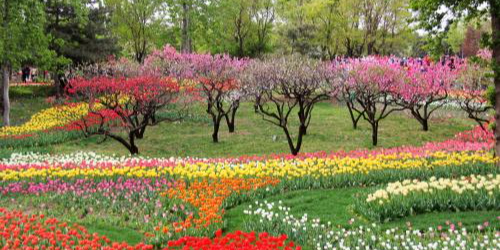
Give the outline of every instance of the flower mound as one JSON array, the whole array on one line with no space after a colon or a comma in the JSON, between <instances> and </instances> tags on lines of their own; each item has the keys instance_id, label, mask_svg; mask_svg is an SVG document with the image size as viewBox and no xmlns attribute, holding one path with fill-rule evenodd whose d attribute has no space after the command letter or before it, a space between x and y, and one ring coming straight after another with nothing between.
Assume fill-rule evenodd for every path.
<instances>
[{"instance_id":1,"label":"flower mound","mask_svg":"<svg viewBox=\"0 0 500 250\"><path fill-rule=\"evenodd\" d=\"M86 105L82 103L76 104L70 104L61 106L57 106L43 110L33 115L29 121L19 126L14 126L4 127L0 129L0 137L11 136L17 136L26 134L30 134L50 129L57 127L61 127L78 120L82 117L88 114L86 107Z\"/></svg>"},{"instance_id":2,"label":"flower mound","mask_svg":"<svg viewBox=\"0 0 500 250\"><path fill-rule=\"evenodd\" d=\"M474 175L461 177L457 179L439 178L432 177L427 181L411 180L407 180L389 183L386 188L380 189L367 195L367 198L363 201L359 201L356 210L367 217L380 221L387 221L406 216L435 211L459 211L500 210L500 175L491 175L483 176Z\"/></svg>"}]
</instances>

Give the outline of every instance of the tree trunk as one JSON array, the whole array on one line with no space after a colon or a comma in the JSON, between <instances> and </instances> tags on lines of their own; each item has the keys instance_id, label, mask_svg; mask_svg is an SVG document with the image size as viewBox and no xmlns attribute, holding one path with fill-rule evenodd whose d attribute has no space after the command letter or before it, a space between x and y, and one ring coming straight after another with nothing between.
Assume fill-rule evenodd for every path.
<instances>
[{"instance_id":1,"label":"tree trunk","mask_svg":"<svg viewBox=\"0 0 500 250\"><path fill-rule=\"evenodd\" d=\"M231 111L231 115L227 114L225 116L226 121L228 128L229 133L234 133L235 131L235 118L236 110L233 109L233 111Z\"/></svg>"},{"instance_id":2,"label":"tree trunk","mask_svg":"<svg viewBox=\"0 0 500 250\"><path fill-rule=\"evenodd\" d=\"M500 157L500 2L497 0L490 0L490 4L492 28L492 43L493 41L492 50L492 58L494 73L495 95L495 99L496 103L495 108L495 124L496 122L495 131L495 140L496 138L495 147L495 155Z\"/></svg>"},{"instance_id":3,"label":"tree trunk","mask_svg":"<svg viewBox=\"0 0 500 250\"><path fill-rule=\"evenodd\" d=\"M143 139L144 137L145 132L146 130L146 126L142 128L137 131L136 132L136 138L139 139Z\"/></svg>"},{"instance_id":4,"label":"tree trunk","mask_svg":"<svg viewBox=\"0 0 500 250\"><path fill-rule=\"evenodd\" d=\"M62 97L62 83L61 83L59 75L58 70L55 70L52 75L53 76L54 86L56 90L56 97L58 98Z\"/></svg>"},{"instance_id":5,"label":"tree trunk","mask_svg":"<svg viewBox=\"0 0 500 250\"><path fill-rule=\"evenodd\" d=\"M219 142L218 138L218 134L220 127L220 123L222 118L221 116L217 116L213 118L213 131L212 138L214 143L218 143Z\"/></svg>"},{"instance_id":6,"label":"tree trunk","mask_svg":"<svg viewBox=\"0 0 500 250\"><path fill-rule=\"evenodd\" d=\"M372 123L371 122L372 128L372 144L373 146L377 146L378 142L378 123L376 122Z\"/></svg>"},{"instance_id":7,"label":"tree trunk","mask_svg":"<svg viewBox=\"0 0 500 250\"><path fill-rule=\"evenodd\" d=\"M229 133L234 133L235 131L235 117L240 104L239 105L239 101L235 101L232 106L230 111L230 115L228 114L225 115L226 122L228 127Z\"/></svg>"},{"instance_id":8,"label":"tree trunk","mask_svg":"<svg viewBox=\"0 0 500 250\"><path fill-rule=\"evenodd\" d=\"M422 130L427 132L429 129L428 121L430 116L424 113L424 116L421 115L412 108L411 111L411 113L416 120L421 124L422 128Z\"/></svg>"},{"instance_id":9,"label":"tree trunk","mask_svg":"<svg viewBox=\"0 0 500 250\"><path fill-rule=\"evenodd\" d=\"M136 133L133 132L129 133L129 146L128 148L131 155L135 155L139 154L139 152L138 148L135 143L135 134Z\"/></svg>"},{"instance_id":10,"label":"tree trunk","mask_svg":"<svg viewBox=\"0 0 500 250\"><path fill-rule=\"evenodd\" d=\"M182 4L183 17L182 18L182 38L181 51L184 53L191 53L192 49L191 38L189 34L190 28L190 12L191 6L186 2L189 0L185 0Z\"/></svg>"},{"instance_id":11,"label":"tree trunk","mask_svg":"<svg viewBox=\"0 0 500 250\"><path fill-rule=\"evenodd\" d=\"M6 126L10 126L10 109L9 88L9 69L8 65L3 65L2 70L2 81L3 85L2 89L3 117L3 125Z\"/></svg>"},{"instance_id":12,"label":"tree trunk","mask_svg":"<svg viewBox=\"0 0 500 250\"><path fill-rule=\"evenodd\" d=\"M422 127L423 131L427 131L425 132L429 131L428 120L429 119L423 119L421 125L422 123Z\"/></svg>"},{"instance_id":13,"label":"tree trunk","mask_svg":"<svg viewBox=\"0 0 500 250\"><path fill-rule=\"evenodd\" d=\"M347 105L348 109L351 119L353 125L353 129L356 130L357 128L358 123L360 119L362 116L358 114L357 118L356 116L355 118L354 112L350 103L346 102L346 107Z\"/></svg>"}]
</instances>

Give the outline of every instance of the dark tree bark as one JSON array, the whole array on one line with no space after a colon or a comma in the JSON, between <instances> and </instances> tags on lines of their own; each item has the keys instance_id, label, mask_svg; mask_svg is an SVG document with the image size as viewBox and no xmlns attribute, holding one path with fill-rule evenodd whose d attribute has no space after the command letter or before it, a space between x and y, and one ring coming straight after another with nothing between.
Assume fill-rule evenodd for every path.
<instances>
[{"instance_id":1,"label":"dark tree bark","mask_svg":"<svg viewBox=\"0 0 500 250\"><path fill-rule=\"evenodd\" d=\"M496 141L495 146L495 153L498 157L500 154L500 1L496 0L490 0L490 12L491 16L492 36L492 58L494 73L495 95L496 106L495 107L495 120L496 124L495 129L495 137Z\"/></svg>"},{"instance_id":2,"label":"dark tree bark","mask_svg":"<svg viewBox=\"0 0 500 250\"><path fill-rule=\"evenodd\" d=\"M10 126L10 109L9 88L9 66L5 64L2 67L2 88L3 118L3 125L6 126Z\"/></svg>"},{"instance_id":3,"label":"dark tree bark","mask_svg":"<svg viewBox=\"0 0 500 250\"><path fill-rule=\"evenodd\" d=\"M218 143L219 141L218 135L220 128L220 124L223 116L217 115L212 115L213 127L212 139L214 143Z\"/></svg>"},{"instance_id":4,"label":"dark tree bark","mask_svg":"<svg viewBox=\"0 0 500 250\"><path fill-rule=\"evenodd\" d=\"M352 123L354 131L355 130L357 129L358 123L362 116L362 114L359 114L355 115L353 109L353 105L355 105L351 102L350 101L346 102L346 107L347 105L348 109Z\"/></svg>"},{"instance_id":5,"label":"dark tree bark","mask_svg":"<svg viewBox=\"0 0 500 250\"><path fill-rule=\"evenodd\" d=\"M10 73L10 65L8 61L4 61L1 66L2 76L2 106L3 126L10 126L10 101L9 97ZM4 13L2 22L2 26L4 30L8 30L9 22L9 14L10 10L9 1L5 0L3 2L3 13ZM7 39L4 35L1 39Z\"/></svg>"},{"instance_id":6,"label":"dark tree bark","mask_svg":"<svg viewBox=\"0 0 500 250\"><path fill-rule=\"evenodd\" d=\"M441 97L437 98L433 97L427 100L423 104L415 103L409 105L401 104L401 106L406 108L409 109L413 117L421 124L422 128L422 130L427 132L429 129L429 120L432 113L443 106L445 104L441 102L445 100L446 100L447 96L447 94L445 97ZM437 104L433 107L431 107L431 104L436 103L437 101Z\"/></svg>"},{"instance_id":7,"label":"dark tree bark","mask_svg":"<svg viewBox=\"0 0 500 250\"><path fill-rule=\"evenodd\" d=\"M190 1L189 0L185 0L182 4L182 34L181 51L184 53L191 53L192 51L192 42L190 34L190 23L191 25L190 18L191 4L186 1Z\"/></svg>"},{"instance_id":8,"label":"dark tree bark","mask_svg":"<svg viewBox=\"0 0 500 250\"><path fill-rule=\"evenodd\" d=\"M375 123L371 123L372 129L372 142L373 146L377 146L378 144L378 122L373 122Z\"/></svg>"},{"instance_id":9,"label":"dark tree bark","mask_svg":"<svg viewBox=\"0 0 500 250\"><path fill-rule=\"evenodd\" d=\"M354 101L355 101L354 97L352 97L349 90L345 87L343 88L342 95L343 101L345 102L348 109L349 114L353 125L353 129L355 129L356 131L358 123L362 116L362 113L356 113L355 115L354 104L355 106Z\"/></svg>"},{"instance_id":10,"label":"dark tree bark","mask_svg":"<svg viewBox=\"0 0 500 250\"><path fill-rule=\"evenodd\" d=\"M234 37L238 45L237 52L238 57L243 57L245 54L245 48L244 50L245 40L249 31L247 27L245 30L243 16L245 10L243 5L240 5L240 8L237 16L234 21L235 31L235 35Z\"/></svg>"},{"instance_id":11,"label":"dark tree bark","mask_svg":"<svg viewBox=\"0 0 500 250\"><path fill-rule=\"evenodd\" d=\"M291 154L297 156L300 151L303 139L304 134L305 136L306 131L303 126L301 126L299 127L299 131L297 137L297 141L295 145L293 139L286 126L282 127L282 128L286 136L289 147Z\"/></svg>"},{"instance_id":12,"label":"dark tree bark","mask_svg":"<svg viewBox=\"0 0 500 250\"><path fill-rule=\"evenodd\" d=\"M225 117L228 128L229 133L234 133L235 131L235 120L236 114L240 104L239 100L234 102L229 113L225 115Z\"/></svg>"},{"instance_id":13,"label":"dark tree bark","mask_svg":"<svg viewBox=\"0 0 500 250\"><path fill-rule=\"evenodd\" d=\"M301 94L297 93L295 97L287 100L275 95L272 91L267 91L261 101L257 103L258 107L263 119L283 129L292 155L297 155L300 151L304 136L307 135L307 130L311 120L313 108L315 104L321 101L327 100L328 96L325 94L319 94L311 99L308 95L311 93L307 92ZM290 133L288 126L288 122L291 112L296 108L300 110L296 113L299 119L299 126L296 141L294 144L294 139ZM274 108L270 109L267 103L268 102L273 104ZM266 100L267 102L262 102L262 100Z\"/></svg>"},{"instance_id":14,"label":"dark tree bark","mask_svg":"<svg viewBox=\"0 0 500 250\"><path fill-rule=\"evenodd\" d=\"M218 134L220 129L220 124L223 118L226 118L226 121L229 128L229 132L234 132L235 128L235 118L237 110L239 106L239 100L235 100L229 103L227 102L226 98L228 93L224 90L222 85L213 82L203 86L203 90L207 96L206 100L207 107L206 111L212 118L213 128L212 139L215 144L219 142Z\"/></svg>"},{"instance_id":15,"label":"dark tree bark","mask_svg":"<svg viewBox=\"0 0 500 250\"><path fill-rule=\"evenodd\" d=\"M135 137L136 137L135 133L131 132L130 134L129 132L129 146L127 147L132 155L140 154L138 148L135 143Z\"/></svg>"},{"instance_id":16,"label":"dark tree bark","mask_svg":"<svg viewBox=\"0 0 500 250\"><path fill-rule=\"evenodd\" d=\"M401 111L405 109L404 107L397 108L395 107L390 107L393 103L390 98L388 93L382 93L380 94L360 94L356 97L356 101L360 107L353 106L353 110L360 115L371 125L372 129L372 145L377 147L378 143L378 130L380 121L386 118L393 112L397 111Z\"/></svg>"}]
</instances>

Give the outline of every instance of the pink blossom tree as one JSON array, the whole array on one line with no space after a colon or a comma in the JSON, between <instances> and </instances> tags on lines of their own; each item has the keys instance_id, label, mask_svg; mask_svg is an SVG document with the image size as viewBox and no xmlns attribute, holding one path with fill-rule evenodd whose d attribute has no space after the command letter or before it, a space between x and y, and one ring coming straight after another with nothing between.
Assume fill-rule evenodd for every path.
<instances>
[{"instance_id":1,"label":"pink blossom tree","mask_svg":"<svg viewBox=\"0 0 500 250\"><path fill-rule=\"evenodd\" d=\"M334 97L340 102L344 102L348 110L351 120L353 127L353 129L357 129L359 121L362 117L363 112L359 113L354 110L355 106L355 98L353 86L354 85L346 84L350 74L347 65L343 64L338 64L338 62L333 62L331 66L332 74L331 73L332 78L331 81L334 86L333 87L340 90L338 95Z\"/></svg>"},{"instance_id":2,"label":"pink blossom tree","mask_svg":"<svg viewBox=\"0 0 500 250\"><path fill-rule=\"evenodd\" d=\"M173 47L167 46L161 51L156 51L149 57L145 60L144 70L150 74L157 75L171 76L186 82L195 83L200 91L200 97L205 100L207 107L206 112L211 116L213 126L212 139L216 144L219 140L219 132L222 119L225 119L230 133L235 132L235 122L237 110L239 109L240 101L244 94L240 87L238 79L238 75L243 69L247 61L246 59L242 59L232 58L227 55L193 54L184 54L178 53Z\"/></svg>"},{"instance_id":3,"label":"pink blossom tree","mask_svg":"<svg viewBox=\"0 0 500 250\"><path fill-rule=\"evenodd\" d=\"M456 79L457 75L457 71L447 66L447 64L437 63L432 63L428 64L415 61L410 61L407 66L405 81L399 81L400 84L395 86L394 95L397 104L409 110L414 118L421 124L423 131L429 131L429 119L433 113L445 104L452 84Z\"/></svg>"},{"instance_id":4,"label":"pink blossom tree","mask_svg":"<svg viewBox=\"0 0 500 250\"><path fill-rule=\"evenodd\" d=\"M327 100L334 94L336 90L330 82L331 76L331 71L328 65L315 60L296 56L290 56L288 57L272 58L264 61L256 60L252 61L247 68L242 81L246 85L254 85L247 89L252 89L253 95L258 97L255 103L259 112L264 120L281 128L285 134L292 155L297 155L301 149L303 138L307 133L312 117L312 112L315 105L319 102ZM298 133L293 136L290 131L290 117L293 112L297 112L297 119L299 123Z\"/></svg>"},{"instance_id":5,"label":"pink blossom tree","mask_svg":"<svg viewBox=\"0 0 500 250\"><path fill-rule=\"evenodd\" d=\"M490 122L489 112L494 109L494 98L487 98L487 91L488 87L493 86L493 73L490 66L491 54L482 50L478 53L478 60L474 61L467 59L458 69L457 83L455 85L453 90L454 94L453 98L455 102L457 102L462 110L465 111L469 118L475 121L485 130L484 124Z\"/></svg>"},{"instance_id":6,"label":"pink blossom tree","mask_svg":"<svg viewBox=\"0 0 500 250\"><path fill-rule=\"evenodd\" d=\"M392 63L386 58L375 58L371 57L360 60L354 59L344 66L349 74L345 84L349 85L349 90L354 99L352 109L372 126L372 143L375 147L378 142L378 130L380 121L387 118L392 112L404 110L403 107L395 106L395 99L393 96L394 91L403 83L405 75L399 64Z\"/></svg>"},{"instance_id":7,"label":"pink blossom tree","mask_svg":"<svg viewBox=\"0 0 500 250\"><path fill-rule=\"evenodd\" d=\"M206 112L212 117L213 125L213 132L212 136L213 142L218 142L218 133L221 121L225 117L230 134L235 131L235 116L240 104L240 100L243 96L239 85L238 76L248 61L243 59L232 58L226 55L192 54L186 56L190 64L193 76L192 80L197 81L203 93L207 106Z\"/></svg>"}]
</instances>

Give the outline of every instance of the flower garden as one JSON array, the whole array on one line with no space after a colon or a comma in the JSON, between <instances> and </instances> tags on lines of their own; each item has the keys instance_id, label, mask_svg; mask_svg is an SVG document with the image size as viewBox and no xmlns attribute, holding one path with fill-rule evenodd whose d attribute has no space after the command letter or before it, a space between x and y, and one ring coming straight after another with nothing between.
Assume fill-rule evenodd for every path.
<instances>
[{"instance_id":1,"label":"flower garden","mask_svg":"<svg viewBox=\"0 0 500 250\"><path fill-rule=\"evenodd\" d=\"M424 64L414 60L402 66L395 58L350 59L343 63L328 63L297 57L274 58L263 60L236 59L223 55L182 54L167 46L149 56L143 65L123 61L103 66L113 68L113 75L95 75L84 70L69 82L65 100L39 110L23 123L0 128L0 147L14 153L0 160L0 248L5 249L347 249L500 249L500 159L493 154L494 136L488 124L491 104L487 97L487 83L478 81L478 66L466 60L456 62L452 67L449 62ZM237 136L235 121L239 109L249 108L252 103L255 112L281 135L279 145L291 151L258 155L237 154L233 157L180 157L173 155L154 157L142 152L148 134L158 133L157 124L167 123L188 127L202 119L202 130L212 129L213 148L224 143L219 130L226 120L229 135ZM301 146L330 127L308 126L313 118L312 109L320 104L345 108L348 126L367 137L370 148L321 152L304 150ZM410 141L400 146L390 147L379 146L379 132L390 114L404 121L414 118L420 132L441 138L433 141L417 141L407 135L390 135ZM67 152L28 152L38 147L86 141L90 137L97 137L116 147L126 148L130 155L110 155L86 150ZM466 120L465 115L477 123L451 137L434 134L434 127L450 127L448 119ZM202 106L207 115L206 120L191 114ZM301 195L296 204L289 203L297 195ZM367 127L358 128L358 121L364 121ZM250 140L257 135L251 134L244 138Z\"/></svg>"},{"instance_id":2,"label":"flower garden","mask_svg":"<svg viewBox=\"0 0 500 250\"><path fill-rule=\"evenodd\" d=\"M460 220L441 222L423 229L410 226L386 228L383 223L425 213L451 211L499 211L500 185L496 160L489 151L493 140L492 135L477 127L442 142L428 143L422 146L326 153L304 153L296 157L273 156L207 159L187 158L110 157L91 153L77 153L66 155L18 154L0 161L0 195L1 244L4 249L64 249L69 248L84 249L349 249L368 246L379 249L392 249L395 245L407 249L444 249L496 249L500 246L498 229L500 218L494 217L474 227L463 226ZM349 187L359 188L361 197L352 205L361 220L360 225L347 223L344 227L304 215L293 215L288 207L281 203L267 202L267 198L295 190L340 189ZM89 232L84 225L107 225L132 229L142 235L140 243L115 242L103 235ZM226 232L226 210L242 204L249 204L243 213L245 226L234 232Z\"/></svg>"}]
</instances>

